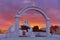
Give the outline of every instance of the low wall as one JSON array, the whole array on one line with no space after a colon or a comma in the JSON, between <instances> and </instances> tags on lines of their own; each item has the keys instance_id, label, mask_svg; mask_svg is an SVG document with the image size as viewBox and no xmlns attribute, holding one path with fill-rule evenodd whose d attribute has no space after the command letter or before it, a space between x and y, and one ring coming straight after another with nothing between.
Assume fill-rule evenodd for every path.
<instances>
[{"instance_id":1,"label":"low wall","mask_svg":"<svg viewBox=\"0 0 60 40\"><path fill-rule=\"evenodd\" d=\"M57 38L51 37L22 37L18 38L12 38L0 39L1 40L60 40L60 38L55 37Z\"/></svg>"},{"instance_id":2,"label":"low wall","mask_svg":"<svg viewBox=\"0 0 60 40\"><path fill-rule=\"evenodd\" d=\"M7 34L0 34L0 40L2 38L6 38Z\"/></svg>"}]
</instances>

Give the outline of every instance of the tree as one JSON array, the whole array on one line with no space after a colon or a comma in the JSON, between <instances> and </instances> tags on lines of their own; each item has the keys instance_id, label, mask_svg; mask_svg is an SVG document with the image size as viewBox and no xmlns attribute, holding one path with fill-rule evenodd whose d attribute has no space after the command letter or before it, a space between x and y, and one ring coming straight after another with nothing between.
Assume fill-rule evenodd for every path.
<instances>
[{"instance_id":1,"label":"tree","mask_svg":"<svg viewBox=\"0 0 60 40\"><path fill-rule=\"evenodd\" d=\"M1 29L0 31L0 35L2 33Z\"/></svg>"},{"instance_id":2,"label":"tree","mask_svg":"<svg viewBox=\"0 0 60 40\"><path fill-rule=\"evenodd\" d=\"M39 27L38 26L34 26L33 28L33 32L38 32L39 31Z\"/></svg>"},{"instance_id":3,"label":"tree","mask_svg":"<svg viewBox=\"0 0 60 40\"><path fill-rule=\"evenodd\" d=\"M28 29L31 29L29 27L25 25L21 25L21 30L26 30L28 33Z\"/></svg>"},{"instance_id":4,"label":"tree","mask_svg":"<svg viewBox=\"0 0 60 40\"><path fill-rule=\"evenodd\" d=\"M58 26L51 26L50 29L50 33L52 34L57 32Z\"/></svg>"}]
</instances>

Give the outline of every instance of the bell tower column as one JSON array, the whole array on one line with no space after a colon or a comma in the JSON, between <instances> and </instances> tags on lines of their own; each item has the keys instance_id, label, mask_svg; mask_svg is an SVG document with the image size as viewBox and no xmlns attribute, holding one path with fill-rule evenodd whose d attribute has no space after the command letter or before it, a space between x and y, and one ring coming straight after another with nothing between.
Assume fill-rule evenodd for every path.
<instances>
[{"instance_id":1,"label":"bell tower column","mask_svg":"<svg viewBox=\"0 0 60 40\"><path fill-rule=\"evenodd\" d=\"M19 23L20 19L19 15L16 15L15 20L16 18L15 29L17 36L19 34L19 30L20 26Z\"/></svg>"},{"instance_id":2,"label":"bell tower column","mask_svg":"<svg viewBox=\"0 0 60 40\"><path fill-rule=\"evenodd\" d=\"M47 35L49 38L50 34L50 20L47 20L46 25L46 29Z\"/></svg>"}]
</instances>

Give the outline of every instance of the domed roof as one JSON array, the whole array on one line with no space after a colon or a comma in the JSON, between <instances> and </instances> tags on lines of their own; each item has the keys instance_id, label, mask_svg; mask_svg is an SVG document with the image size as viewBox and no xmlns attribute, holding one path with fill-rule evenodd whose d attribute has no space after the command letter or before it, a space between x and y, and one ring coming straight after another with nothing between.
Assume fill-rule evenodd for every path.
<instances>
[{"instance_id":1,"label":"domed roof","mask_svg":"<svg viewBox=\"0 0 60 40\"><path fill-rule=\"evenodd\" d=\"M8 31L10 32L14 32L15 30L15 25L12 25L10 26Z\"/></svg>"}]
</instances>

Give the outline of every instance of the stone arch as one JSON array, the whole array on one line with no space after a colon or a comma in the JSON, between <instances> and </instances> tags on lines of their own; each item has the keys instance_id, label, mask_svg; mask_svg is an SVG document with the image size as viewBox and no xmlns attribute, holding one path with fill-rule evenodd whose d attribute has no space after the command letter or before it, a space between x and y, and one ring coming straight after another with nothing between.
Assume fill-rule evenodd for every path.
<instances>
[{"instance_id":1,"label":"stone arch","mask_svg":"<svg viewBox=\"0 0 60 40\"><path fill-rule=\"evenodd\" d=\"M23 9L19 12L18 13L16 16L16 28L15 26L16 30L19 28L19 23L20 19L19 21L20 17L21 16L27 11L30 10L34 10L38 12L40 12L40 15L41 13L44 17L46 21L46 32L49 37L50 33L50 19L47 15L41 8L35 7L28 7L24 9ZM18 32L17 31L17 33L18 33Z\"/></svg>"}]
</instances>

